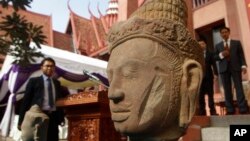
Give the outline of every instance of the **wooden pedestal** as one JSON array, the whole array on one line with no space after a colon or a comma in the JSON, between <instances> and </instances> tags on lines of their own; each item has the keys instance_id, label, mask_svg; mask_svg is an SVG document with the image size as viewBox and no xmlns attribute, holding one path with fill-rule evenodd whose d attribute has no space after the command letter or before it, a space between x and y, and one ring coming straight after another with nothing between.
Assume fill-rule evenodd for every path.
<instances>
[{"instance_id":1,"label":"wooden pedestal","mask_svg":"<svg viewBox=\"0 0 250 141\"><path fill-rule=\"evenodd\" d=\"M107 93L105 90L101 92L93 92L74 94L67 97L58 101L57 100L57 105L65 110L66 116L68 120L68 141L123 141L126 139L121 137L119 133L115 131L113 123L110 118L111 116L109 108Z\"/></svg>"}]
</instances>

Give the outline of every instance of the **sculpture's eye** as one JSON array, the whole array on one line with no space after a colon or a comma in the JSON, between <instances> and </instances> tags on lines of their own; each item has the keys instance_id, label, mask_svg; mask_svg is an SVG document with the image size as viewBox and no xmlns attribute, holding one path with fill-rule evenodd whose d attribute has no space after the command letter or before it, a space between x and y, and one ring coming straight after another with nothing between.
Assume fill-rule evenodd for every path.
<instances>
[{"instance_id":1,"label":"sculpture's eye","mask_svg":"<svg viewBox=\"0 0 250 141\"><path fill-rule=\"evenodd\" d=\"M129 65L125 67L122 69L122 76L127 79L132 79L137 77L138 73L138 66L133 65Z\"/></svg>"},{"instance_id":2,"label":"sculpture's eye","mask_svg":"<svg viewBox=\"0 0 250 141\"><path fill-rule=\"evenodd\" d=\"M125 70L124 72L123 70L122 76L125 78L131 79L135 77L134 72L129 70Z\"/></svg>"}]
</instances>

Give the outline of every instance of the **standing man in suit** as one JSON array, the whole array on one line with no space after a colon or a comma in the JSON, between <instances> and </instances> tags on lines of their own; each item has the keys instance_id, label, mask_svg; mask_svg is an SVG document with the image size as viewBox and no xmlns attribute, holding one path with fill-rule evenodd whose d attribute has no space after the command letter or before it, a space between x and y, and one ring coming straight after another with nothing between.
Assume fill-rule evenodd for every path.
<instances>
[{"instance_id":1,"label":"standing man in suit","mask_svg":"<svg viewBox=\"0 0 250 141\"><path fill-rule=\"evenodd\" d=\"M219 63L219 71L224 89L225 97L225 103L227 111L226 115L231 115L235 114L235 109L233 104L232 83L231 79L233 80L236 91L237 101L239 109L240 114L247 114L248 112L248 108L243 89L242 80L242 72L244 75L247 71L246 67L247 67L246 63L242 46L240 41L231 39L229 37L230 33L230 29L226 27L223 27L220 31L221 36L223 40L215 46L215 58Z\"/></svg>"},{"instance_id":2,"label":"standing man in suit","mask_svg":"<svg viewBox=\"0 0 250 141\"><path fill-rule=\"evenodd\" d=\"M199 96L199 115L207 115L206 112L205 105L206 107L205 100L205 96L207 93L208 97L208 103L210 111L210 115L218 115L216 112L214 102L214 92L213 88L214 74L217 76L218 74L216 66L213 55L213 53L208 50L207 47L206 41L204 39L200 39L198 42L201 48L203 49L204 53L205 66L204 71L205 69L204 74L201 85Z\"/></svg>"},{"instance_id":3,"label":"standing man in suit","mask_svg":"<svg viewBox=\"0 0 250 141\"><path fill-rule=\"evenodd\" d=\"M32 78L29 81L26 87L25 95L24 96L19 115L18 128L20 131L21 129L21 125L23 122L25 113L29 110L31 106L37 104L44 113L48 115L49 119L49 122L47 134L47 141L58 141L58 125L64 125L64 114L61 108L56 107L55 103L57 99L62 97L61 94L61 85L59 81L55 79L51 78L55 70L55 61L51 58L45 58L41 63L41 70L43 73L41 76Z\"/></svg>"}]
</instances>

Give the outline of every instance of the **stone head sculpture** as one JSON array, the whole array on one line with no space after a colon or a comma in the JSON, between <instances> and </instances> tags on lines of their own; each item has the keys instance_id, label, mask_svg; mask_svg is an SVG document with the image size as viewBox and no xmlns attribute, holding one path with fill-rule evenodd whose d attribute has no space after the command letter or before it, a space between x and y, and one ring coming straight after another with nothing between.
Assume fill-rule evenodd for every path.
<instances>
[{"instance_id":1,"label":"stone head sculpture","mask_svg":"<svg viewBox=\"0 0 250 141\"><path fill-rule=\"evenodd\" d=\"M201 49L195 40L191 36L186 28L186 23L187 15L185 2L182 0L148 0L136 11L132 15L127 21L118 23L112 27L109 33L108 38L110 57L107 70L110 86L108 94L110 101L110 108L112 117L116 130L129 136L130 141L161 141L176 140L184 134L185 130L195 111L196 99L201 81L202 77L202 73L203 57Z\"/></svg>"}]
</instances>

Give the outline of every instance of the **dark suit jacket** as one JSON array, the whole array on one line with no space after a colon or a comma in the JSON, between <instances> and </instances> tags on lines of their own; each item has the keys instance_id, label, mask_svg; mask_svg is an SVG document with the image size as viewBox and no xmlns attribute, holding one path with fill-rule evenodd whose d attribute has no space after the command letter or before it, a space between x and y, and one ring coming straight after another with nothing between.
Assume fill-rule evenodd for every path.
<instances>
[{"instance_id":1,"label":"dark suit jacket","mask_svg":"<svg viewBox=\"0 0 250 141\"><path fill-rule=\"evenodd\" d=\"M18 125L21 125L23 121L25 113L29 110L32 105L37 104L42 109L43 100L44 96L44 83L43 76L39 76L41 77L35 77L30 79L26 87L25 94L23 100L23 102L21 106L19 114L19 118ZM56 94L55 95L57 101L57 99L62 97L61 90L61 85L59 81L55 79L53 79L54 87L55 85L55 90ZM58 108L57 107L56 114L58 123L57 123L58 125L62 123L64 120L64 114L62 109Z\"/></svg>"},{"instance_id":2,"label":"dark suit jacket","mask_svg":"<svg viewBox=\"0 0 250 141\"><path fill-rule=\"evenodd\" d=\"M231 61L230 65L226 59L227 58L220 59L219 54L221 52L224 50L224 45L223 41L217 44L215 48L215 60L218 60L219 62L219 73L222 73L226 71L227 71L228 66L232 71L241 71L241 67L244 65L246 65L246 63L242 47L241 42L237 40L231 40L230 43L230 63Z\"/></svg>"},{"instance_id":3,"label":"dark suit jacket","mask_svg":"<svg viewBox=\"0 0 250 141\"><path fill-rule=\"evenodd\" d=\"M211 52L207 50L206 52L205 61L205 66L204 77L203 77L206 81L213 82L213 78L214 74L217 75L218 75L218 73L216 65L214 58L214 56L213 52Z\"/></svg>"}]
</instances>

